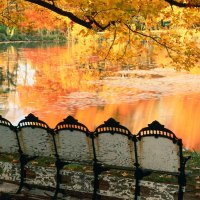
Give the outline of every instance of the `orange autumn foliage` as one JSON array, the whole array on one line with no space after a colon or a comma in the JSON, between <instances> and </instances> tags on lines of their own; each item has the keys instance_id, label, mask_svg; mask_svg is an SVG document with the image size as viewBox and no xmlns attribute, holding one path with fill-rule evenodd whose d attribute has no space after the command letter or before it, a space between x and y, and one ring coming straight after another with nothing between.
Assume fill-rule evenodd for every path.
<instances>
[{"instance_id":1,"label":"orange autumn foliage","mask_svg":"<svg viewBox=\"0 0 200 200\"><path fill-rule=\"evenodd\" d=\"M31 28L35 29L43 27L50 29L58 25L62 19L63 23L63 29L68 28L73 32L75 28L79 30L80 35L79 37L77 31L75 37L79 39L90 36L101 41L98 50L94 53L99 56L101 60L108 60L114 64L119 63L125 65L134 65L136 62L135 57L139 56L142 50L147 51L152 48L165 49L167 55L172 61L171 65L178 70L184 69L189 70L196 66L200 67L200 54L199 39L200 35L199 30L200 19L199 10L200 4L199 0L184 1L174 0L138 0L134 1L130 0L101 0L97 1L89 0L35 0L0 0L0 4L3 5L0 9L1 14L0 17L6 23ZM80 26L74 26L78 24Z\"/></svg>"}]
</instances>

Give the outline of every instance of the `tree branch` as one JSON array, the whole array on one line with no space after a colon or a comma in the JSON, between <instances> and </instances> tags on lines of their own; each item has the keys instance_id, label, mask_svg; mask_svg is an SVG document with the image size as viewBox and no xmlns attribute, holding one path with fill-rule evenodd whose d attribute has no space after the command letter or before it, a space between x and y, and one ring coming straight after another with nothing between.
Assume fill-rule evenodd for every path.
<instances>
[{"instance_id":1,"label":"tree branch","mask_svg":"<svg viewBox=\"0 0 200 200\"><path fill-rule=\"evenodd\" d=\"M103 31L107 29L110 25L115 25L116 22L114 21L110 21L107 25L103 26L98 23L95 19L91 19L91 23L92 22L99 28L100 28L101 31Z\"/></svg>"},{"instance_id":2,"label":"tree branch","mask_svg":"<svg viewBox=\"0 0 200 200\"><path fill-rule=\"evenodd\" d=\"M127 43L124 49L124 51L122 55L119 59L120 60L121 58L122 60L125 55L127 50L127 49L130 44L131 38L131 33L130 35L131 31L129 28L129 34Z\"/></svg>"},{"instance_id":3,"label":"tree branch","mask_svg":"<svg viewBox=\"0 0 200 200\"><path fill-rule=\"evenodd\" d=\"M144 37L147 37L151 39L157 43L162 46L166 49L169 56L170 58L171 56L171 55L169 51L170 50L176 52L176 51L165 44L161 42L156 39L158 37L154 37L150 35L148 35L144 33L142 33L132 29L131 28L129 25L125 24L126 27L132 32L140 35Z\"/></svg>"},{"instance_id":4,"label":"tree branch","mask_svg":"<svg viewBox=\"0 0 200 200\"><path fill-rule=\"evenodd\" d=\"M51 4L47 2L40 0L23 0L40 6L41 6L50 10L60 15L65 16L72 20L74 22L89 29L92 29L92 22L87 22L79 18L72 13L67 11L65 11L60 8L59 8L53 4Z\"/></svg>"},{"instance_id":5,"label":"tree branch","mask_svg":"<svg viewBox=\"0 0 200 200\"><path fill-rule=\"evenodd\" d=\"M194 7L199 8L200 7L200 3L196 3L188 2L189 3L178 2L175 0L163 0L169 3L170 5L174 5L174 6L186 8L187 7L193 7L196 8Z\"/></svg>"},{"instance_id":6,"label":"tree branch","mask_svg":"<svg viewBox=\"0 0 200 200\"><path fill-rule=\"evenodd\" d=\"M109 55L112 48L114 44L116 38L116 34L117 30L116 32L116 27L115 27L113 39L112 43L108 51L106 56L105 56L104 60L106 60L108 56Z\"/></svg>"}]
</instances>

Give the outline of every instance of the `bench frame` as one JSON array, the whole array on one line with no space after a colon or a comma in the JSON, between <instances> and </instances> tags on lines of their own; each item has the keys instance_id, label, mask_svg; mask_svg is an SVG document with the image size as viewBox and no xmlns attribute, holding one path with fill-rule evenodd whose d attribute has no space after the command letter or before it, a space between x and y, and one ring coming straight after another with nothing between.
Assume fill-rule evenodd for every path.
<instances>
[{"instance_id":1,"label":"bench frame","mask_svg":"<svg viewBox=\"0 0 200 200\"><path fill-rule=\"evenodd\" d=\"M34 116L31 112L29 115L25 117L26 118L22 120L18 123L17 130L17 135L20 130L26 127L37 128L45 129L47 132L47 134L51 134L51 133L50 129L46 123L38 119L38 117ZM20 193L23 187L25 186L29 188L30 188L29 185L25 183L26 173L25 167L27 163L37 158L39 156L30 156L25 154L22 150L19 138L19 136L17 136L19 144L20 160L20 169L21 167L20 174L21 172L20 181L20 186L17 192L18 193Z\"/></svg>"},{"instance_id":2,"label":"bench frame","mask_svg":"<svg viewBox=\"0 0 200 200\"><path fill-rule=\"evenodd\" d=\"M137 155L136 136L131 134L131 133L127 128L123 126L118 122L112 118L110 118L102 124L98 126L95 130L93 135L92 140L94 155L94 176L95 180L94 184L96 189L97 198L97 200L100 195L97 194L97 191L99 191L99 176L102 172L112 170L110 169L125 170L135 171L135 174L139 169L139 165ZM113 166L105 165L98 161L96 154L95 142L95 138L99 137L97 136L104 133L106 133L114 135L115 134L120 134L126 136L129 140L133 142L134 146L135 162L132 168L122 167L117 167ZM139 181L136 177L135 190L135 195L134 199L137 200L139 195Z\"/></svg>"},{"instance_id":3,"label":"bench frame","mask_svg":"<svg viewBox=\"0 0 200 200\"><path fill-rule=\"evenodd\" d=\"M138 133L136 137L138 137L137 138L139 142L142 138L143 137L155 137L155 139L158 139L159 137L163 137L168 139L172 141L175 144L173 145L178 145L179 149L179 158L180 156L179 164L179 168L178 181L179 187L178 196L178 200L183 200L183 195L185 190L186 182L185 166L187 161L191 158L189 157L185 157L184 158L182 149L183 149L182 139L178 139L174 133L170 130L164 127L165 126L161 124L157 121L154 121L150 124L148 124L148 127L142 128ZM142 178L151 174L151 172L156 172L156 170L149 170L145 171L145 170L140 168L140 172L138 175L139 180L142 180ZM171 173L172 175L176 175L178 174ZM170 174L170 172L166 172L168 173Z\"/></svg>"},{"instance_id":4,"label":"bench frame","mask_svg":"<svg viewBox=\"0 0 200 200\"><path fill-rule=\"evenodd\" d=\"M184 193L186 184L186 179L185 166L190 157L183 157L183 148L182 139L178 139L174 133L170 130L166 128L161 124L157 121L154 121L146 127L141 129L137 134L138 135L133 135L127 128L112 118L109 119L95 129L94 132L90 132L86 126L71 116L69 116L61 122L57 124L55 128L51 129L46 123L40 120L31 113L18 123L18 126L13 126L7 119L0 117L0 126L5 126L11 129L16 135L16 145L19 150L18 150L20 158L20 184L17 193L20 193L24 186L30 187L25 182L26 175L26 171L25 167L28 162L35 159L40 156L26 155L26 152L24 152L20 143L19 135L19 131L25 127L38 128L46 130L47 134L50 134L52 145L54 147L54 151L56 171L56 186L54 196L55 199L60 189L61 177L60 171L64 166L75 162L68 160L61 159L59 155L58 148L56 140L56 134L59 134L59 131L65 130L76 131L80 131L91 140L91 147L93 155L91 159L91 163L87 163L93 167L94 182L93 183L93 193L92 200L100 199L99 189L100 185L99 176L102 172L112 170L110 169L123 170L128 170L134 172L135 180L135 194L134 199L137 200L140 198L140 182L144 177L149 175L153 172L162 172L159 170L149 169L145 169L140 166L138 148L138 144L142 138L147 137L154 137L156 141L160 137L168 139L172 141L178 147L179 151L179 160L178 158L179 166L177 172L168 171L164 168L163 172L169 174L174 175L178 177L178 183L179 187L178 194L178 200L183 200ZM110 135L120 134L126 136L128 140L133 143L133 153L135 157L133 166L132 167L109 165L99 161L96 150L97 148L95 141L100 134L112 134ZM81 165L81 162L76 163ZM86 163L82 163L84 165Z\"/></svg>"},{"instance_id":5,"label":"bench frame","mask_svg":"<svg viewBox=\"0 0 200 200\"><path fill-rule=\"evenodd\" d=\"M90 133L87 127L83 124L78 122L78 120L77 120L71 116L69 116L62 121L63 122L58 123L52 132L54 144L56 155L55 153L56 159L56 167L57 171L56 180L56 189L54 194L54 198L56 198L58 193L60 189L61 178L60 169L61 171L63 167L72 163L72 162L65 160L67 161L61 161L63 160L59 158L59 153L58 153L56 141L55 136L57 134L59 134L59 131L66 130L74 131L76 130L81 132L86 135L86 136L90 138ZM92 163L92 160L91 161Z\"/></svg>"}]
</instances>

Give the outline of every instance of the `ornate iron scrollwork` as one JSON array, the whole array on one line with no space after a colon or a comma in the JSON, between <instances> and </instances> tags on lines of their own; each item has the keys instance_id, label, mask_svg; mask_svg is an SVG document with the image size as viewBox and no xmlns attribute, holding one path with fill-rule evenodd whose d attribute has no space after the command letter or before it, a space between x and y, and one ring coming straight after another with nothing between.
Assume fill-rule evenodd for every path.
<instances>
[{"instance_id":1,"label":"ornate iron scrollwork","mask_svg":"<svg viewBox=\"0 0 200 200\"><path fill-rule=\"evenodd\" d=\"M127 128L123 126L118 122L114 119L113 118L109 118L108 120L104 122L105 123L99 126L95 129L95 135L98 136L98 134L103 133L110 133L112 134L117 133L127 135L131 137L132 134L131 133Z\"/></svg>"},{"instance_id":2,"label":"ornate iron scrollwork","mask_svg":"<svg viewBox=\"0 0 200 200\"><path fill-rule=\"evenodd\" d=\"M11 122L4 118L0 115L0 125L6 126L10 128L11 130L16 131L16 129L11 123Z\"/></svg>"},{"instance_id":3,"label":"ornate iron scrollwork","mask_svg":"<svg viewBox=\"0 0 200 200\"><path fill-rule=\"evenodd\" d=\"M47 129L49 129L49 127L45 122L38 119L38 117L37 117L31 113L29 115L24 118L26 119L21 120L18 124L18 128L20 129L22 127L30 127L34 128L37 127Z\"/></svg>"},{"instance_id":4,"label":"ornate iron scrollwork","mask_svg":"<svg viewBox=\"0 0 200 200\"><path fill-rule=\"evenodd\" d=\"M164 127L165 126L159 123L159 122L155 120L155 121L151 122L153 123L148 124L148 127L142 128L137 135L137 137L140 141L141 139L141 137L150 136L155 136L155 138L161 137L165 137L172 140L175 143L180 142L179 140L174 133L170 130Z\"/></svg>"},{"instance_id":5,"label":"ornate iron scrollwork","mask_svg":"<svg viewBox=\"0 0 200 200\"><path fill-rule=\"evenodd\" d=\"M116 119L110 118L108 120L104 122L104 125L109 126L119 126L120 123L115 120Z\"/></svg>"},{"instance_id":6,"label":"ornate iron scrollwork","mask_svg":"<svg viewBox=\"0 0 200 200\"><path fill-rule=\"evenodd\" d=\"M154 121L150 124L148 124L149 129L156 130L161 130L166 129L163 127L165 126L159 123L159 122L155 120L156 121Z\"/></svg>"},{"instance_id":7,"label":"ornate iron scrollwork","mask_svg":"<svg viewBox=\"0 0 200 200\"><path fill-rule=\"evenodd\" d=\"M79 130L86 133L87 134L89 134L89 131L87 127L83 124L79 122L78 121L78 120L71 116L66 117L62 122L61 122L57 124L54 130L56 132L57 132L62 129L63 131L63 129L67 129L72 131L75 130Z\"/></svg>"}]
</instances>

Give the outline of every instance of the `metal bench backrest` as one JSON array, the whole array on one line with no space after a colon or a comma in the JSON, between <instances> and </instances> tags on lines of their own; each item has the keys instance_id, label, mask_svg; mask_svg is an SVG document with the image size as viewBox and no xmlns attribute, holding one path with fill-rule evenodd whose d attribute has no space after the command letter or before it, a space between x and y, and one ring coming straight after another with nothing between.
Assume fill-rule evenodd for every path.
<instances>
[{"instance_id":1,"label":"metal bench backrest","mask_svg":"<svg viewBox=\"0 0 200 200\"><path fill-rule=\"evenodd\" d=\"M54 130L55 134L56 147L57 149L58 157L62 160L80 163L85 162L92 163L93 158L93 154L92 149L91 140L89 136L90 134L88 128L84 125L78 122L79 121L75 119L71 116L69 116L61 122L57 124Z\"/></svg>"},{"instance_id":2,"label":"metal bench backrest","mask_svg":"<svg viewBox=\"0 0 200 200\"><path fill-rule=\"evenodd\" d=\"M23 153L28 155L31 156L42 156L46 157L53 156L55 153L53 139L52 135L50 133L50 129L46 123L40 120L32 114L29 114L25 119L20 121L18 125L18 135L20 143L21 148Z\"/></svg>"},{"instance_id":3,"label":"metal bench backrest","mask_svg":"<svg viewBox=\"0 0 200 200\"><path fill-rule=\"evenodd\" d=\"M19 153L19 147L17 138L16 134L16 130L14 126L6 119L1 116L0 117L0 153L5 153L12 154Z\"/></svg>"},{"instance_id":4,"label":"metal bench backrest","mask_svg":"<svg viewBox=\"0 0 200 200\"><path fill-rule=\"evenodd\" d=\"M138 144L137 142L138 148L138 157L139 163L142 168L147 169L154 171L166 172L173 173L179 173L180 165L181 167L182 151L182 140L177 138L173 132L168 129L164 128L164 125L161 125L158 121L154 121L146 127L140 130L138 134L137 133Z\"/></svg>"},{"instance_id":5,"label":"metal bench backrest","mask_svg":"<svg viewBox=\"0 0 200 200\"><path fill-rule=\"evenodd\" d=\"M106 121L101 125L96 128L94 132L94 136L95 140L94 141L97 161L105 165L113 166L115 168L116 166L120 168L128 168L133 169L135 161L135 148L133 140L134 140L135 136L131 134L129 130L125 127L121 125L116 121L112 118L110 118L110 119Z\"/></svg>"}]
</instances>

